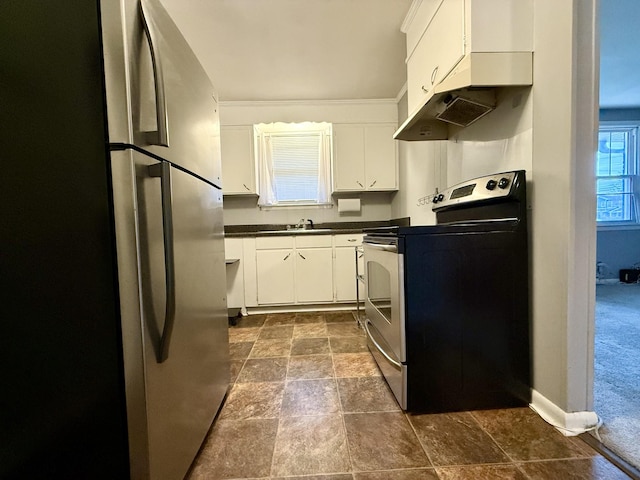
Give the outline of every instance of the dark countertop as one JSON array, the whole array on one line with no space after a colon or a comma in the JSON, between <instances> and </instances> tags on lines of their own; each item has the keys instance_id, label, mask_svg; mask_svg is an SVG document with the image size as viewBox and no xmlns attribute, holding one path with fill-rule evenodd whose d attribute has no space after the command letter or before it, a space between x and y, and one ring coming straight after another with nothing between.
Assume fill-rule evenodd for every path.
<instances>
[{"instance_id":1,"label":"dark countertop","mask_svg":"<svg viewBox=\"0 0 640 480\"><path fill-rule=\"evenodd\" d=\"M366 228L385 227L397 225L408 225L408 219L396 219L398 220L384 221L344 222L336 222L315 224L313 229L301 230L287 230L287 224L269 224L247 225L225 225L225 237L231 238L236 237L281 236L310 235L330 235L360 233Z\"/></svg>"}]
</instances>

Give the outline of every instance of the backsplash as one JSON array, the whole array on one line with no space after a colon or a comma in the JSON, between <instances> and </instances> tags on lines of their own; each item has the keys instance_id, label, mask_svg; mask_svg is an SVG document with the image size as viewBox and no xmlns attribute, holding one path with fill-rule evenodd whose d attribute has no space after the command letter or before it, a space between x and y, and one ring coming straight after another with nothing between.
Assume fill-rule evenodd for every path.
<instances>
[{"instance_id":1,"label":"backsplash","mask_svg":"<svg viewBox=\"0 0 640 480\"><path fill-rule=\"evenodd\" d=\"M301 218L310 219L316 224L338 222L387 221L391 219L391 200L394 194L386 192L380 193L369 192L360 194L361 204L361 211L357 213L339 213L335 197L333 206L325 207L287 207L257 208L256 196L246 197L224 197L223 203L224 209L224 225L280 224L296 224ZM357 194L347 197L350 198L357 198Z\"/></svg>"}]
</instances>

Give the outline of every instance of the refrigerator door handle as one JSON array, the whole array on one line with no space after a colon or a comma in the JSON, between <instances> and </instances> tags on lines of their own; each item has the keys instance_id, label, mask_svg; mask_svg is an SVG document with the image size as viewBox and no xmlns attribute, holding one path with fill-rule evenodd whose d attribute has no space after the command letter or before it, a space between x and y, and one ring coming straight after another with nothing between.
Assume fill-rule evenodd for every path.
<instances>
[{"instance_id":1,"label":"refrigerator door handle","mask_svg":"<svg viewBox=\"0 0 640 480\"><path fill-rule=\"evenodd\" d=\"M140 3L141 17L143 21L144 30L149 44L153 68L155 91L157 127L157 131L153 132L147 132L147 141L151 144L165 147L169 147L168 118L166 97L165 93L164 72L162 65L161 56L158 48L159 42L156 33L156 29L153 21L153 17L150 13L150 8L146 6L147 1L143 0Z\"/></svg>"},{"instance_id":2,"label":"refrigerator door handle","mask_svg":"<svg viewBox=\"0 0 640 480\"><path fill-rule=\"evenodd\" d=\"M161 162L147 167L150 177L161 178L161 198L163 222L163 233L164 251L166 294L165 317L161 339L160 348L158 352L157 363L163 363L169 357L169 348L175 319L176 307L176 296L174 254L173 227L172 198L171 166L168 162Z\"/></svg>"}]
</instances>

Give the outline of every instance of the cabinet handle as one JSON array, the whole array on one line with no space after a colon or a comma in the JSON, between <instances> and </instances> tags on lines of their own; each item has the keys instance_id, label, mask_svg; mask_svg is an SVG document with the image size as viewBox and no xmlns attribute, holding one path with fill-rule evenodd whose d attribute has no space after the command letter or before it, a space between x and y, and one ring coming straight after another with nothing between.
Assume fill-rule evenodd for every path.
<instances>
[{"instance_id":1,"label":"cabinet handle","mask_svg":"<svg viewBox=\"0 0 640 480\"><path fill-rule=\"evenodd\" d=\"M248 191L251 191L249 187L245 184L243 183L244 188Z\"/></svg>"},{"instance_id":2,"label":"cabinet handle","mask_svg":"<svg viewBox=\"0 0 640 480\"><path fill-rule=\"evenodd\" d=\"M302 254L298 252L298 254L303 260L307 260L306 259Z\"/></svg>"},{"instance_id":3,"label":"cabinet handle","mask_svg":"<svg viewBox=\"0 0 640 480\"><path fill-rule=\"evenodd\" d=\"M356 239L349 239L346 241L351 242L355 242L358 240Z\"/></svg>"},{"instance_id":4,"label":"cabinet handle","mask_svg":"<svg viewBox=\"0 0 640 480\"><path fill-rule=\"evenodd\" d=\"M428 93L429 91L428 87L427 89L423 84L421 87L421 88L424 93Z\"/></svg>"},{"instance_id":5,"label":"cabinet handle","mask_svg":"<svg viewBox=\"0 0 640 480\"><path fill-rule=\"evenodd\" d=\"M292 253L288 253L283 259L283 261L287 260L290 256L291 254Z\"/></svg>"},{"instance_id":6,"label":"cabinet handle","mask_svg":"<svg viewBox=\"0 0 640 480\"><path fill-rule=\"evenodd\" d=\"M375 181L370 185L369 184L369 188L373 187L377 182L377 180L373 180Z\"/></svg>"},{"instance_id":7,"label":"cabinet handle","mask_svg":"<svg viewBox=\"0 0 640 480\"><path fill-rule=\"evenodd\" d=\"M358 181L356 179L356 182L359 186L364 188L364 185Z\"/></svg>"},{"instance_id":8,"label":"cabinet handle","mask_svg":"<svg viewBox=\"0 0 640 480\"><path fill-rule=\"evenodd\" d=\"M431 84L433 85L435 81L436 76L438 71L439 66L436 66L433 71L431 75Z\"/></svg>"}]
</instances>

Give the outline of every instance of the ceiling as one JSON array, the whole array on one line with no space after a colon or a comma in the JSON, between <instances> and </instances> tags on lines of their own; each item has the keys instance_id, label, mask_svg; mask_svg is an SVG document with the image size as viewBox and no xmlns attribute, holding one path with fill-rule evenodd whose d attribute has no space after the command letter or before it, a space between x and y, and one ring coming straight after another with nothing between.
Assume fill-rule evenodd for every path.
<instances>
[{"instance_id":1,"label":"ceiling","mask_svg":"<svg viewBox=\"0 0 640 480\"><path fill-rule=\"evenodd\" d=\"M222 101L342 100L396 98L406 81L405 55L405 35L399 30L411 4L410 0L161 0L184 34L211 77ZM600 0L601 71L600 80L600 105L606 108L640 107L640 28L640 0Z\"/></svg>"},{"instance_id":2,"label":"ceiling","mask_svg":"<svg viewBox=\"0 0 640 480\"><path fill-rule=\"evenodd\" d=\"M161 0L164 5L190 44L214 83L221 101L339 100L352 99L381 99L396 98L406 81L406 58L405 35L399 30L411 4L410 0Z\"/></svg>"}]
</instances>

